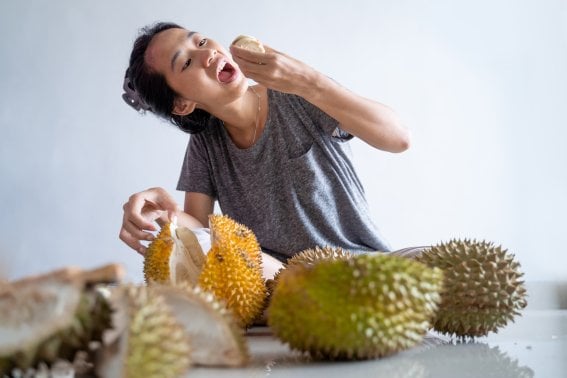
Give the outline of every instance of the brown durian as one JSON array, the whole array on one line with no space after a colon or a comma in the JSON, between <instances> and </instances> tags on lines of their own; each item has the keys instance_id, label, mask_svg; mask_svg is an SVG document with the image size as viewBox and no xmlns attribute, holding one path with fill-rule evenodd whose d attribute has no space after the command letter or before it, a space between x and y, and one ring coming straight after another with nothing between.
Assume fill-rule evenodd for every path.
<instances>
[{"instance_id":1,"label":"brown durian","mask_svg":"<svg viewBox=\"0 0 567 378\"><path fill-rule=\"evenodd\" d=\"M209 219L210 225L212 246L206 257L206 261L199 277L199 286L205 291L213 293L217 299L224 301L233 314L241 327L248 327L261 314L266 296L266 288L262 273L262 267L261 248L253 232L245 226L238 223L227 216L211 215Z\"/></svg>"},{"instance_id":2,"label":"brown durian","mask_svg":"<svg viewBox=\"0 0 567 378\"><path fill-rule=\"evenodd\" d=\"M434 323L434 329L439 332L464 338L484 336L491 332L496 332L514 318L526 305L526 290L521 279L523 274L520 270L520 265L508 251L490 242L471 240L455 240L439 244L423 251L416 259L421 262L431 267L437 267L443 270L445 274L445 288L439 310Z\"/></svg>"},{"instance_id":3,"label":"brown durian","mask_svg":"<svg viewBox=\"0 0 567 378\"><path fill-rule=\"evenodd\" d=\"M154 282L175 284L186 282L190 284L196 284L200 273L204 264L205 256L197 239L193 232L185 227L177 227L174 221L163 226L157 236L148 247L144 260L144 275L146 283Z\"/></svg>"}]
</instances>

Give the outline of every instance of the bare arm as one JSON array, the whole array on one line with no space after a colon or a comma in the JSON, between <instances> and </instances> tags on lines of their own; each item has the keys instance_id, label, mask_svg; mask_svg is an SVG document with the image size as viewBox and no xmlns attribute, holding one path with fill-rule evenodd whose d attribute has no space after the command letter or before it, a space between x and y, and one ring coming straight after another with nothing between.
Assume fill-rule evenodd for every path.
<instances>
[{"instance_id":1,"label":"bare arm","mask_svg":"<svg viewBox=\"0 0 567 378\"><path fill-rule=\"evenodd\" d=\"M208 216L213 213L214 207L214 202L213 198L207 195L202 193L192 192L186 192L185 197L184 207L184 211L186 214L199 221L203 225L200 227L208 227L209 222L208 220Z\"/></svg>"},{"instance_id":2,"label":"bare arm","mask_svg":"<svg viewBox=\"0 0 567 378\"><path fill-rule=\"evenodd\" d=\"M391 152L401 152L409 148L410 138L410 132L402 126L398 117L390 108L378 102L360 96L348 90L311 67L293 58L266 46L266 54L251 51L231 46L231 51L235 60L246 76L265 86L284 92L296 94L304 98L341 123L341 128L376 148Z\"/></svg>"}]
</instances>

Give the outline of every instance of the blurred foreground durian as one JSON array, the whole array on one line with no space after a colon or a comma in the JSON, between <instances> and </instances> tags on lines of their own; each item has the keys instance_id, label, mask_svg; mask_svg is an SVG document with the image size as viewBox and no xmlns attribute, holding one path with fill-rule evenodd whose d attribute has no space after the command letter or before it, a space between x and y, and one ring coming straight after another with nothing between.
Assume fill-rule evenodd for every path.
<instances>
[{"instance_id":1,"label":"blurred foreground durian","mask_svg":"<svg viewBox=\"0 0 567 378\"><path fill-rule=\"evenodd\" d=\"M443 269L445 277L445 286L439 310L434 323L434 329L442 333L454 335L460 337L475 337L484 336L491 332L496 332L514 318L527 305L526 298L526 291L522 279L523 273L519 271L520 265L508 251L492 243L484 241L458 240L452 240L426 249L415 259L429 266Z\"/></svg>"},{"instance_id":2,"label":"blurred foreground durian","mask_svg":"<svg viewBox=\"0 0 567 378\"><path fill-rule=\"evenodd\" d=\"M289 267L281 273L268 310L268 323L276 335L293 349L306 352L316 359L366 359L386 356L413 346L420 342L428 329L439 301L442 284L442 272L411 260L376 253L371 255L362 255L343 260L322 260L314 264L299 264Z\"/></svg>"},{"instance_id":3,"label":"blurred foreground durian","mask_svg":"<svg viewBox=\"0 0 567 378\"><path fill-rule=\"evenodd\" d=\"M155 282L160 283L169 283L173 284L185 282L192 284L196 284L205 260L205 256L195 235L191 230L185 227L177 227L175 221L163 226L157 236L148 247L144 260L144 276L147 283Z\"/></svg>"},{"instance_id":4,"label":"blurred foreground durian","mask_svg":"<svg viewBox=\"0 0 567 378\"><path fill-rule=\"evenodd\" d=\"M216 298L225 302L229 310L231 310L240 326L247 327L261 314L266 296L266 287L262 274L261 248L253 232L245 226L238 223L227 216L211 215L209 219L210 225L212 246L206 257L206 261L199 277L199 286L205 291L211 292Z\"/></svg>"},{"instance_id":5,"label":"blurred foreground durian","mask_svg":"<svg viewBox=\"0 0 567 378\"><path fill-rule=\"evenodd\" d=\"M114 328L105 335L105 347L98 356L97 367L97 373L103 377L112 377L135 378L139 377L154 378L173 378L181 376L186 373L191 364L191 349L189 337L170 309L166 304L163 297L154 292L151 287L124 285L110 290L109 299L113 306L115 311L113 318Z\"/></svg>"},{"instance_id":6,"label":"blurred foreground durian","mask_svg":"<svg viewBox=\"0 0 567 378\"><path fill-rule=\"evenodd\" d=\"M95 270L85 271L78 268L66 268L38 276L27 277L21 280L0 285L0 375L4 374L9 375L13 368L25 372L43 365L43 369L59 360L74 361L78 353L87 355L92 352L93 346L100 345L103 332L111 326L111 308L103 297L92 285L103 282L116 282L121 279L122 271L118 265L108 265Z\"/></svg>"},{"instance_id":7,"label":"blurred foreground durian","mask_svg":"<svg viewBox=\"0 0 567 378\"><path fill-rule=\"evenodd\" d=\"M189 337L192 348L191 358L194 365L213 366L227 366L232 367L245 365L249 359L249 349L243 331L238 325L230 311L210 293L204 292L201 288L184 285L171 286L167 285L153 285L152 290L163 297L165 302L170 308L178 321L184 328Z\"/></svg>"}]
</instances>

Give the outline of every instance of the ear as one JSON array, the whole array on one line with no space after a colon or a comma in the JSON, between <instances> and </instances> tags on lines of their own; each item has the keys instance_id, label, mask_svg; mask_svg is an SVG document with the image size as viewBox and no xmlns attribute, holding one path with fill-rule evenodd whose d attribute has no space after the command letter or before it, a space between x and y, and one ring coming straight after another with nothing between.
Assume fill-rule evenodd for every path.
<instances>
[{"instance_id":1,"label":"ear","mask_svg":"<svg viewBox=\"0 0 567 378\"><path fill-rule=\"evenodd\" d=\"M187 115L191 113L195 110L197 104L194 102L178 97L174 100L174 107L172 113L176 115L179 115L183 116Z\"/></svg>"}]
</instances>

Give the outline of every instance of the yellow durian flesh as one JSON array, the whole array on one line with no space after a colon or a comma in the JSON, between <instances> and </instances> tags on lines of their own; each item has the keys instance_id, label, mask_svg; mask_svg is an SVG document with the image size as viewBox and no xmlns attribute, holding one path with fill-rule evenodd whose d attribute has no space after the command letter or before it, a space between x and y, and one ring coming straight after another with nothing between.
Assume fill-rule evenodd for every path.
<instances>
[{"instance_id":1,"label":"yellow durian flesh","mask_svg":"<svg viewBox=\"0 0 567 378\"><path fill-rule=\"evenodd\" d=\"M413 346L420 342L429 327L438 303L442 286L442 272L438 269L431 269L422 264L409 260L376 253L371 255L359 255L346 260L322 260L313 264L296 264L282 272L268 308L268 323L276 335L293 349L305 352L318 359L365 359L385 356Z\"/></svg>"},{"instance_id":2,"label":"yellow durian flesh","mask_svg":"<svg viewBox=\"0 0 567 378\"><path fill-rule=\"evenodd\" d=\"M424 250L416 259L421 262L431 267L437 267L445 271L445 288L439 310L434 323L434 329L439 332L460 337L477 337L486 335L490 332L496 332L514 318L526 305L526 291L521 279L523 274L520 270L520 264L505 249L490 242L472 240L459 240L455 239Z\"/></svg>"},{"instance_id":3,"label":"yellow durian flesh","mask_svg":"<svg viewBox=\"0 0 567 378\"><path fill-rule=\"evenodd\" d=\"M212 215L210 219L211 238L212 246L206 257L206 261L199 278L199 286L204 290L213 293L219 300L223 300L234 315L240 326L247 327L261 314L266 296L266 288L262 274L262 267L261 248L255 236L251 230L226 216Z\"/></svg>"},{"instance_id":4,"label":"yellow durian flesh","mask_svg":"<svg viewBox=\"0 0 567 378\"><path fill-rule=\"evenodd\" d=\"M185 282L192 284L196 284L201 270L204 263L204 254L195 236L192 231L185 227L177 227L173 221L163 226L157 236L148 247L144 260L144 276L147 283L155 282L160 283L169 283L173 284Z\"/></svg>"}]
</instances>

